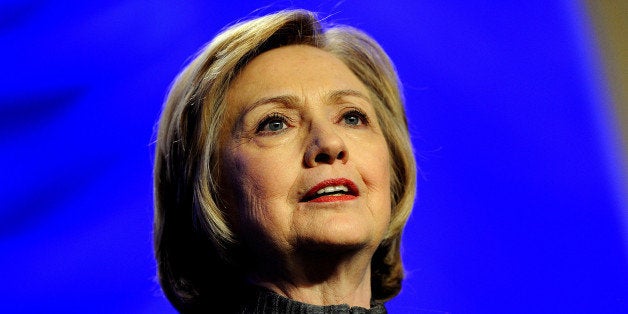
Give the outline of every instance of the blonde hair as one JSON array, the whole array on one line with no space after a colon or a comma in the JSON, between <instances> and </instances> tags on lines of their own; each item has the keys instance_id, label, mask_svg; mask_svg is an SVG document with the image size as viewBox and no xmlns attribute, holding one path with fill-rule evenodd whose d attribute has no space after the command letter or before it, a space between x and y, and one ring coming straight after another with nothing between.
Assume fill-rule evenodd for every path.
<instances>
[{"instance_id":1,"label":"blonde hair","mask_svg":"<svg viewBox=\"0 0 628 314\"><path fill-rule=\"evenodd\" d=\"M383 49L365 33L347 26L335 26L324 29L314 13L302 9L279 12L239 23L228 28L213 39L176 78L169 92L159 123L154 172L155 207L154 228L154 247L161 287L172 304L181 312L193 312L208 307L216 308L216 301L243 287L244 279L238 266L237 237L230 228L220 195L230 191L223 191L218 183L221 177L220 145L221 123L224 117L226 104L224 100L227 89L239 72L251 59L264 52L278 47L296 44L310 45L332 53L346 64L371 92L376 112L389 148L391 159L391 220L387 234L372 258L372 299L385 302L400 292L403 270L400 252L401 235L412 208L415 195L416 170L403 103L400 84L394 67Z\"/></svg>"}]
</instances>

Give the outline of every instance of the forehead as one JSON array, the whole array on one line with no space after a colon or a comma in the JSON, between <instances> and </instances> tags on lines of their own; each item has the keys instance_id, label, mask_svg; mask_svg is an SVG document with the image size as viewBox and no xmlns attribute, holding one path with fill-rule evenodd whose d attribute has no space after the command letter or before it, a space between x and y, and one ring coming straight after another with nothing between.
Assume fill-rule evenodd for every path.
<instances>
[{"instance_id":1,"label":"forehead","mask_svg":"<svg viewBox=\"0 0 628 314\"><path fill-rule=\"evenodd\" d=\"M249 62L231 85L227 93L227 101L232 105L252 102L260 98L286 94L293 94L300 97L306 97L322 93L326 93L332 90L357 90L365 95L369 94L365 86L342 61L331 53L315 47L304 45L292 45L270 50L259 55Z\"/></svg>"}]
</instances>

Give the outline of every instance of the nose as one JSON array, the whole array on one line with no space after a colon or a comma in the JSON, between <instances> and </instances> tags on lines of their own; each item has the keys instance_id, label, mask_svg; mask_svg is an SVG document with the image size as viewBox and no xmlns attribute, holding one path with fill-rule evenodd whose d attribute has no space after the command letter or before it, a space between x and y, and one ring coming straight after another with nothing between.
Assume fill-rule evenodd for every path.
<instances>
[{"instance_id":1,"label":"nose","mask_svg":"<svg viewBox=\"0 0 628 314\"><path fill-rule=\"evenodd\" d=\"M348 152L343 138L333 130L333 126L319 126L321 125L311 128L308 138L308 145L305 153L304 160L306 167L314 167L323 164L332 164L337 161L344 163L346 163L348 159Z\"/></svg>"}]
</instances>

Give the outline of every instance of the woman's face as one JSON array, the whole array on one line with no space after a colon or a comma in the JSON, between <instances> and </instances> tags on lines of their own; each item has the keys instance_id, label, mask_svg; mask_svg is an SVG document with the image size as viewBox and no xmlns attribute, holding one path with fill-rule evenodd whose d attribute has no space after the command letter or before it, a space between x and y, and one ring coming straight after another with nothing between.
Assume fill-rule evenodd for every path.
<instances>
[{"instance_id":1,"label":"woman's face","mask_svg":"<svg viewBox=\"0 0 628 314\"><path fill-rule=\"evenodd\" d=\"M388 227L391 212L389 154L368 90L343 62L328 52L310 46L294 45L271 50L256 57L246 66L229 88L226 99L228 108L221 154L225 171L223 177L227 188L235 192L226 200L231 206L231 216L237 232L247 242L259 245L265 244L286 253L296 250L363 249L375 251Z\"/></svg>"}]
</instances>

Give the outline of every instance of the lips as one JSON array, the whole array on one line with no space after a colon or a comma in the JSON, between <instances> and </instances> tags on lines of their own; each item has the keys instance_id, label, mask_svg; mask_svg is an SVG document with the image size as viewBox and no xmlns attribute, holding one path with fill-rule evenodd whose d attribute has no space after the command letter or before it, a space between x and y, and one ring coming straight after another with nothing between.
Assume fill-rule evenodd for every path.
<instances>
[{"instance_id":1,"label":"lips","mask_svg":"<svg viewBox=\"0 0 628 314\"><path fill-rule=\"evenodd\" d=\"M354 199L359 195L359 191L356 185L351 180L343 178L336 179L331 179L320 182L310 189L301 200L301 202L325 202L346 201Z\"/></svg>"}]
</instances>

